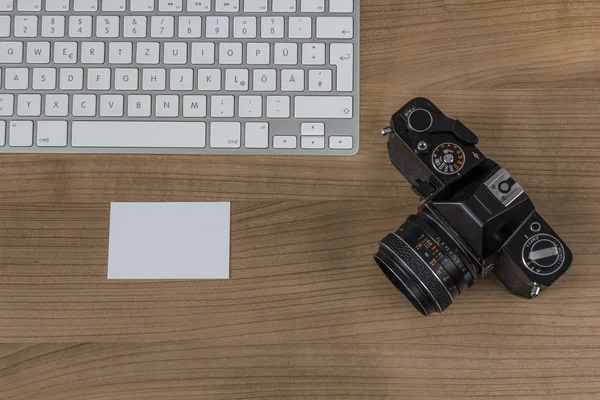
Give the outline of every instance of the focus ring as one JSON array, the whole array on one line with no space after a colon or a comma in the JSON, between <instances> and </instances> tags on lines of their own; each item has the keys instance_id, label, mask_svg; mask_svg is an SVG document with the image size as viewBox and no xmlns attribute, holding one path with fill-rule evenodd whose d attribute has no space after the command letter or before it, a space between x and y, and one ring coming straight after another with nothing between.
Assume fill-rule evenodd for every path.
<instances>
[{"instance_id":1,"label":"focus ring","mask_svg":"<svg viewBox=\"0 0 600 400\"><path fill-rule=\"evenodd\" d=\"M422 283L428 293L432 296L432 300L440 307L439 312L441 312L451 305L453 300L441 281L436 277L434 272L429 268L403 240L394 234L388 234L381 242L395 252L398 257L405 261L418 280Z\"/></svg>"}]
</instances>

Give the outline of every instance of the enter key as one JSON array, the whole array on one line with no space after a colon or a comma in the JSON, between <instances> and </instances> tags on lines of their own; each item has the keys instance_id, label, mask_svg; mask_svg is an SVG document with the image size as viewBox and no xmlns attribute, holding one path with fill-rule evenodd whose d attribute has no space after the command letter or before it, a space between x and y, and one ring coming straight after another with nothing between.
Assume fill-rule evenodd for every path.
<instances>
[{"instance_id":1,"label":"enter key","mask_svg":"<svg viewBox=\"0 0 600 400\"><path fill-rule=\"evenodd\" d=\"M336 77L337 85L336 87L338 92L353 92L353 67L354 61L353 44L349 43L332 43L330 46L330 63L337 67Z\"/></svg>"}]
</instances>

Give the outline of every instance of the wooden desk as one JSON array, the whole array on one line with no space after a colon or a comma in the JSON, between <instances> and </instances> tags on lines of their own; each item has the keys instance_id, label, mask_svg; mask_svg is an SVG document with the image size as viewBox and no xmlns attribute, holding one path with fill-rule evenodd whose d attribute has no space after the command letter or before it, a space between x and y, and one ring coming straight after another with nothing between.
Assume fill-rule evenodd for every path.
<instances>
[{"instance_id":1,"label":"wooden desk","mask_svg":"<svg viewBox=\"0 0 600 400\"><path fill-rule=\"evenodd\" d=\"M0 163L0 396L1 400L196 399L590 399L600 398L600 170L600 4L596 1L472 1L362 0L361 152L352 158L290 158L150 156L1 156ZM568 243L576 256L572 269L553 287L533 302L514 297L490 279L479 282L445 312L425 319L409 306L371 261L379 239L399 225L417 206L417 199L387 159L385 140L378 133L398 107L415 95L429 96L441 109L479 133L482 151L506 167L527 190L544 216ZM109 201L200 201L233 200L231 277L229 281L122 282L106 280Z\"/></svg>"}]
</instances>

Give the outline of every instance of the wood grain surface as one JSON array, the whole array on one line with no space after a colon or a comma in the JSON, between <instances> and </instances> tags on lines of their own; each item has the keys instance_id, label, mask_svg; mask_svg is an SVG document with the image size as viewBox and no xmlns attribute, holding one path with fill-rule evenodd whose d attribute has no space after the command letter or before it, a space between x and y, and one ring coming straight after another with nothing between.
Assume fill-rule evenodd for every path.
<instances>
[{"instance_id":1,"label":"wood grain surface","mask_svg":"<svg viewBox=\"0 0 600 400\"><path fill-rule=\"evenodd\" d=\"M363 0L361 6L361 150L357 156L346 158L160 156L2 155L0 162L0 400L197 399L427 399L596 400L600 398L600 145L600 5L599 1L427 0ZM480 136L481 151L506 167L526 189L545 218L571 247L576 262L564 277L532 302L512 296L490 278L478 282L444 313L425 318L412 309L371 261L378 241L417 208L417 198L388 160L384 140L378 133L397 108L416 95L430 97L446 114L460 119ZM107 281L106 271L110 201L209 201L232 201L231 280L221 281Z\"/></svg>"}]
</instances>

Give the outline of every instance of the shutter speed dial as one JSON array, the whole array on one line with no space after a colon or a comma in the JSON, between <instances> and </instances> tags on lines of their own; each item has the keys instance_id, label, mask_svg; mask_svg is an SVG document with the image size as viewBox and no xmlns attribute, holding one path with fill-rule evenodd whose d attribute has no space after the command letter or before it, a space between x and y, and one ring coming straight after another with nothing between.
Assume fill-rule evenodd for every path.
<instances>
[{"instance_id":1,"label":"shutter speed dial","mask_svg":"<svg viewBox=\"0 0 600 400\"><path fill-rule=\"evenodd\" d=\"M464 165L464 152L458 145L451 143L443 143L434 149L432 156L432 163L435 169L440 173L446 175L451 175L460 171Z\"/></svg>"},{"instance_id":2,"label":"shutter speed dial","mask_svg":"<svg viewBox=\"0 0 600 400\"><path fill-rule=\"evenodd\" d=\"M548 234L536 234L527 240L523 246L522 255L523 261L527 268L533 272L540 275L549 275L555 272L561 268L564 262L565 254L564 248L561 242L553 236Z\"/></svg>"}]
</instances>

